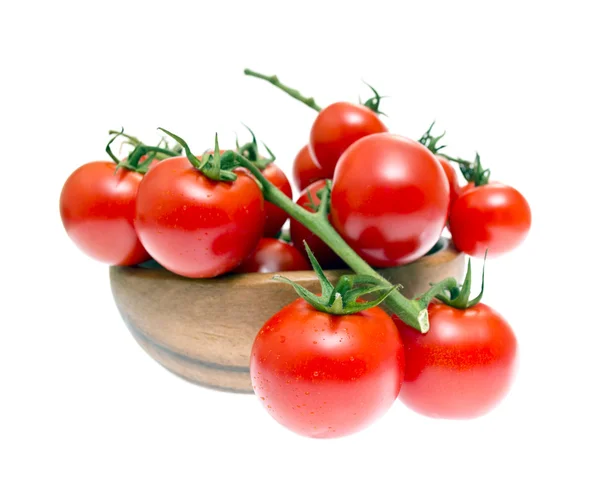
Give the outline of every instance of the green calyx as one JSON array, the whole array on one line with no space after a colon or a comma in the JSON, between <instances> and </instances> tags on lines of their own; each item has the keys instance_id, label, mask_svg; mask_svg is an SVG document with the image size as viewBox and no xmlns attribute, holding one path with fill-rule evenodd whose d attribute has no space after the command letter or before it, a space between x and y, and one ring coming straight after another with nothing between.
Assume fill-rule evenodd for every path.
<instances>
[{"instance_id":1,"label":"green calyx","mask_svg":"<svg viewBox=\"0 0 600 497\"><path fill-rule=\"evenodd\" d=\"M431 134L433 128L435 124L434 120L425 133L419 138L418 142L420 143L430 150L433 154L438 154L439 151L446 147L446 145L439 145L440 140L445 136L446 132L444 131L441 135L435 136Z\"/></svg>"},{"instance_id":2,"label":"green calyx","mask_svg":"<svg viewBox=\"0 0 600 497\"><path fill-rule=\"evenodd\" d=\"M473 162L464 161L458 162L462 175L467 181L475 184L475 186L482 186L489 183L490 171L489 169L483 169L479 155L477 152Z\"/></svg>"},{"instance_id":3,"label":"green calyx","mask_svg":"<svg viewBox=\"0 0 600 497\"><path fill-rule=\"evenodd\" d=\"M464 282L461 286L457 286L453 288L447 289L435 295L436 298L448 306L458 309L467 309L479 303L483 296L484 290L485 268L485 257L482 272L482 281L480 293L475 298L470 300L471 286L471 261L469 258L467 271Z\"/></svg>"},{"instance_id":4,"label":"green calyx","mask_svg":"<svg viewBox=\"0 0 600 497\"><path fill-rule=\"evenodd\" d=\"M268 165L273 163L276 159L273 153L263 141L262 143L270 157L265 158L261 157L258 148L256 137L254 133L247 125L243 124L250 133L252 140L244 145L240 146L236 136L236 148L237 152L245 157L256 165L262 172Z\"/></svg>"},{"instance_id":5,"label":"green calyx","mask_svg":"<svg viewBox=\"0 0 600 497\"><path fill-rule=\"evenodd\" d=\"M460 158L450 156L439 152L447 146L438 144L445 135L446 132L436 136L432 134L432 130L435 124L434 120L427 130L418 141L432 152L458 165L463 176L467 181L475 184L475 186L481 186L489 183L490 170L482 167L479 154L477 153L474 161L470 161Z\"/></svg>"},{"instance_id":6,"label":"green calyx","mask_svg":"<svg viewBox=\"0 0 600 497\"><path fill-rule=\"evenodd\" d=\"M210 179L216 181L220 181L231 182L237 180L237 175L232 171L237 165L235 159L235 155L233 151L228 151L221 154L219 149L218 136L215 134L214 150L204 153L200 159L193 154L185 140L169 131L159 127L158 129L166 134L176 141L184 150L187 158L193 167Z\"/></svg>"},{"instance_id":7,"label":"green calyx","mask_svg":"<svg viewBox=\"0 0 600 497\"><path fill-rule=\"evenodd\" d=\"M382 98L388 98L385 96L381 96L374 87L363 81L363 83L371 89L374 95L368 99L363 103L359 96L359 103L364 106L368 108L377 114L387 116L386 114L379 110L380 105Z\"/></svg>"},{"instance_id":8,"label":"green calyx","mask_svg":"<svg viewBox=\"0 0 600 497\"><path fill-rule=\"evenodd\" d=\"M307 243L303 242L312 266L319 280L321 287L321 295L317 296L308 290L287 278L277 275L273 279L283 282L292 286L298 295L319 311L335 315L345 315L354 314L374 307L382 303L397 287L384 284L380 280L369 275L345 275L341 277L335 287L327 278ZM379 296L374 300L366 302L357 302L358 297L379 291Z\"/></svg>"},{"instance_id":9,"label":"green calyx","mask_svg":"<svg viewBox=\"0 0 600 497\"><path fill-rule=\"evenodd\" d=\"M120 131L109 130L111 137L105 149L106 152L117 165L115 172L122 168L144 174L148 171L149 166L153 160L162 160L169 157L180 156L182 149L178 147L169 148L168 143L163 139L159 142L158 146L149 146L133 136L125 134L123 127ZM111 147L115 140L121 136L127 139L122 143L135 147L124 160L119 160L112 151Z\"/></svg>"}]
</instances>

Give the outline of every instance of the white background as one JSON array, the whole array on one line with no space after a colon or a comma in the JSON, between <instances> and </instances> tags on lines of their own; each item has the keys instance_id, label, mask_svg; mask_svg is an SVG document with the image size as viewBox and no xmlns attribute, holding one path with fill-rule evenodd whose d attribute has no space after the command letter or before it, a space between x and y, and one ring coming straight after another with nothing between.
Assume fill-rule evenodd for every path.
<instances>
[{"instance_id":1,"label":"white background","mask_svg":"<svg viewBox=\"0 0 600 497\"><path fill-rule=\"evenodd\" d=\"M2 8L1 50L1 206L0 479L0 495L123 496L261 495L268 496L375 495L464 496L525 495L598 495L598 396L600 333L596 296L598 275L597 253L599 156L598 35L594 2L327 2L205 1L188 2L55 2L12 2ZM361 77L391 98L384 101L390 129L417 138L434 117L447 134L453 152L470 157L477 148L495 178L518 187L531 202L534 228L522 249L488 264L486 301L509 319L520 341L521 371L510 395L497 411L470 423L423 419L398 403L382 420L362 433L340 440L316 441L299 437L275 424L254 398L212 391L186 383L160 368L138 347L119 318L110 294L107 268L81 255L63 232L58 213L59 190L69 173L82 163L102 158L108 128L120 127L151 141L159 125L184 135L198 152L211 146L215 130L226 147L245 121L278 154L278 164L289 172L295 152L306 142L314 113L268 85L242 76L244 66L278 75L324 104L368 96Z\"/></svg>"}]
</instances>

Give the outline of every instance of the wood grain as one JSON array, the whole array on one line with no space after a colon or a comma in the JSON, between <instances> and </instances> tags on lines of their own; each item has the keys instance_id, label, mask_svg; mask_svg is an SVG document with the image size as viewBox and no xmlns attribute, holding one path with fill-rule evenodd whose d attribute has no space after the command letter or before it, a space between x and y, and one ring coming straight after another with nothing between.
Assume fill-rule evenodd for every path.
<instances>
[{"instance_id":1,"label":"wood grain","mask_svg":"<svg viewBox=\"0 0 600 497\"><path fill-rule=\"evenodd\" d=\"M267 319L298 297L291 287L272 280L273 274L249 274L229 275L212 279L190 279L178 276L161 268L119 267L110 267L110 280L114 299L126 325L140 346L152 357L171 372L200 385L237 392L252 392L248 364L254 337ZM409 265L379 270L391 283L403 285L402 293L411 298L427 290L430 282L435 282L449 276L460 277L464 270L464 258L446 239L439 250ZM280 273L314 291L318 291L319 286L312 270ZM325 271L332 282L350 270Z\"/></svg>"}]
</instances>

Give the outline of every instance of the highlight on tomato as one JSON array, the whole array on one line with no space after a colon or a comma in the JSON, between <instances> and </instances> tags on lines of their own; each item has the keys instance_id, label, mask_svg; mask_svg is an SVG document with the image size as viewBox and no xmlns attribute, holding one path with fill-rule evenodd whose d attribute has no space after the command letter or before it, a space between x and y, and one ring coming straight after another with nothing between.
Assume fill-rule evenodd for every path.
<instances>
[{"instance_id":1,"label":"highlight on tomato","mask_svg":"<svg viewBox=\"0 0 600 497\"><path fill-rule=\"evenodd\" d=\"M118 159L111 150L112 143L121 136L134 138L121 132L110 131L112 136L105 149L112 161L95 161L83 165L73 172L66 181L61 192L59 206L62 223L71 240L87 255L103 263L122 266L135 265L148 260L150 256L142 245L134 228L135 206L139 186L150 165L158 162L165 157L178 155L178 152L167 147L149 147L136 138L135 143L129 142L134 148L132 152L122 160Z\"/></svg>"},{"instance_id":2,"label":"highlight on tomato","mask_svg":"<svg viewBox=\"0 0 600 497\"><path fill-rule=\"evenodd\" d=\"M140 185L136 203L135 227L142 243L149 253L160 265L177 274L192 278L210 278L230 271L240 264L256 247L263 234L265 221L263 198L260 188L254 179L244 169L236 168L232 150L221 154L216 137L214 150L199 157L194 156L183 139L161 128L165 132L185 148L186 156L164 160L147 173Z\"/></svg>"},{"instance_id":3,"label":"highlight on tomato","mask_svg":"<svg viewBox=\"0 0 600 497\"><path fill-rule=\"evenodd\" d=\"M438 160L425 146L408 138L388 133L380 133L364 137L349 147L339 160L332 185L331 198L331 220L333 225L351 247L372 266L379 267L397 266L412 262L426 254L437 242L446 223L450 199L448 180Z\"/></svg>"},{"instance_id":4,"label":"highlight on tomato","mask_svg":"<svg viewBox=\"0 0 600 497\"><path fill-rule=\"evenodd\" d=\"M405 347L405 379L399 398L403 403L416 412L430 417L452 419L464 419L478 417L490 411L505 397L511 386L517 365L517 341L513 331L507 321L490 307L480 302L483 295L483 277L481 292L475 299L469 300L471 284L471 265L469 260L468 270L462 288L457 287L449 294L440 294L429 306L430 330L425 334L420 333L394 317Z\"/></svg>"},{"instance_id":5,"label":"highlight on tomato","mask_svg":"<svg viewBox=\"0 0 600 497\"><path fill-rule=\"evenodd\" d=\"M237 145L237 151L256 165L261 171L263 175L267 179L289 198L292 198L292 189L288 179L284 172L274 163L275 157L269 148L263 143L269 155L267 158L261 157L258 150L258 146L255 135L251 129L246 127L251 135L251 141L241 146ZM271 203L266 201L264 206L265 212L265 224L263 236L267 238L272 238L277 236L286 220L288 219L288 214L280 208Z\"/></svg>"},{"instance_id":6,"label":"highlight on tomato","mask_svg":"<svg viewBox=\"0 0 600 497\"><path fill-rule=\"evenodd\" d=\"M277 313L265 323L255 338L251 353L250 371L254 390L261 403L272 417L282 425L300 435L317 438L341 437L365 428L385 413L396 400L402 384L404 369L404 358L402 341L392 318L377 306L386 298L391 289L369 276L343 276L335 287L327 280L308 247L307 251L322 287L321 295L317 296L295 283L282 277L275 278L292 285L300 297ZM380 296L371 302L362 302L359 297L373 292L380 292Z\"/></svg>"},{"instance_id":7,"label":"highlight on tomato","mask_svg":"<svg viewBox=\"0 0 600 497\"><path fill-rule=\"evenodd\" d=\"M290 244L280 239L268 238L262 238L259 242L256 248L242 263L232 271L236 273L271 273L287 271L294 271L309 270L310 266L298 249Z\"/></svg>"}]
</instances>

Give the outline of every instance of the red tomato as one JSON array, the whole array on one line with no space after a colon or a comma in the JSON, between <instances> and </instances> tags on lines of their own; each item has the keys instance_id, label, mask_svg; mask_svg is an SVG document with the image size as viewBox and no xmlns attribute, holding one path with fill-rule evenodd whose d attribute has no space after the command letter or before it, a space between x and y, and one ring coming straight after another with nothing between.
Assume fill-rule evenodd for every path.
<instances>
[{"instance_id":1,"label":"red tomato","mask_svg":"<svg viewBox=\"0 0 600 497\"><path fill-rule=\"evenodd\" d=\"M134 228L135 205L138 188L143 177L140 173L121 168L115 173L116 166L113 162L99 161L85 164L72 173L65 183L60 198L60 212L63 224L69 236L84 253L102 262L113 265L135 265L151 258L140 242Z\"/></svg>"},{"instance_id":2,"label":"red tomato","mask_svg":"<svg viewBox=\"0 0 600 497\"><path fill-rule=\"evenodd\" d=\"M137 212L135 226L142 242L148 251L158 263L173 272L186 277L213 277L230 271L244 260L255 248L262 235L264 227L264 210L262 194L257 182L244 170L236 168L237 178L234 182L212 181L192 166L186 157L176 157L163 160L149 171L140 185L136 206Z\"/></svg>"},{"instance_id":3,"label":"red tomato","mask_svg":"<svg viewBox=\"0 0 600 497\"><path fill-rule=\"evenodd\" d=\"M376 307L353 315L337 316L317 311L303 299L298 299L283 309L266 322L256 337L252 350L250 368L254 391L268 411L277 421L296 433L310 437L327 438L343 436L365 428L389 409L398 395L403 380L404 360L402 341L391 318L382 310Z\"/></svg>"},{"instance_id":4,"label":"red tomato","mask_svg":"<svg viewBox=\"0 0 600 497\"><path fill-rule=\"evenodd\" d=\"M329 105L320 112L314 122L310 132L309 149L313 160L320 166L327 178L332 178L338 161L341 156L348 147L361 138L372 134L386 132L387 128L381 121L376 113L364 106L345 102L340 102Z\"/></svg>"},{"instance_id":5,"label":"red tomato","mask_svg":"<svg viewBox=\"0 0 600 497\"><path fill-rule=\"evenodd\" d=\"M299 152L296 157L293 164L293 178L295 183L299 190L303 190L311 184L321 179L326 179L325 173L321 169L313 160L309 151L308 145L305 145Z\"/></svg>"},{"instance_id":6,"label":"red tomato","mask_svg":"<svg viewBox=\"0 0 600 497\"><path fill-rule=\"evenodd\" d=\"M496 183L492 183L477 187L469 187L459 196L451 210L449 221L454 244L459 250L476 257L484 257L487 248L489 256L497 256L514 249L527 237L531 224L531 213L529 205L521 193L512 187Z\"/></svg>"},{"instance_id":7,"label":"red tomato","mask_svg":"<svg viewBox=\"0 0 600 497\"><path fill-rule=\"evenodd\" d=\"M255 272L266 273L285 271L311 270L310 266L301 253L293 246L281 240L270 238L262 238L255 251L236 268L233 271L237 273L251 273Z\"/></svg>"},{"instance_id":8,"label":"red tomato","mask_svg":"<svg viewBox=\"0 0 600 497\"><path fill-rule=\"evenodd\" d=\"M265 202L264 211L265 209L265 220L264 237L269 238L276 237L289 215L280 208L269 202ZM292 199L292 188L285 174L279 167L274 164L269 164L262 172L263 176L287 196Z\"/></svg>"},{"instance_id":9,"label":"red tomato","mask_svg":"<svg viewBox=\"0 0 600 497\"><path fill-rule=\"evenodd\" d=\"M445 174L448 180L450 191L450 208L453 204L458 197L462 190L459 184L458 176L456 170L448 160L444 157L440 156L436 156L436 157L442 166Z\"/></svg>"},{"instance_id":10,"label":"red tomato","mask_svg":"<svg viewBox=\"0 0 600 497\"><path fill-rule=\"evenodd\" d=\"M306 241L317 260L323 268L328 269L344 267L345 265L341 259L333 250L311 231L293 218L290 219L290 235L293 245L299 249L308 261L308 257L303 242ZM316 206L320 206L320 200L316 193L325 186L326 180L319 180L311 185L302 192L296 203L310 212L314 212L314 209L309 206L309 192Z\"/></svg>"},{"instance_id":11,"label":"red tomato","mask_svg":"<svg viewBox=\"0 0 600 497\"><path fill-rule=\"evenodd\" d=\"M446 222L449 205L449 190L448 181L439 162L427 148L415 141L386 133L381 133L363 138L350 147L339 161L333 181L331 201L331 216L332 224L353 249L371 265L379 267L388 267L409 263L426 254L436 243Z\"/></svg>"},{"instance_id":12,"label":"red tomato","mask_svg":"<svg viewBox=\"0 0 600 497\"><path fill-rule=\"evenodd\" d=\"M425 334L421 334L394 317L404 343L406 367L404 384L400 393L400 400L412 409L427 416L452 419L477 417L491 410L508 392L516 366L517 358L517 340L509 324L490 307L480 303L466 310L455 309L440 303L434 303L429 306L430 331Z\"/></svg>"}]
</instances>

